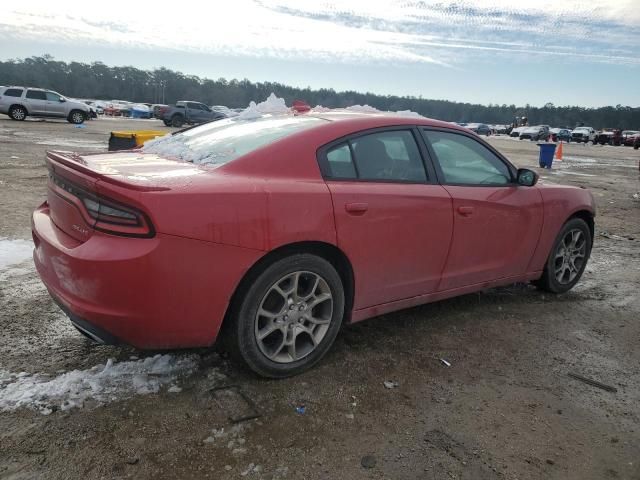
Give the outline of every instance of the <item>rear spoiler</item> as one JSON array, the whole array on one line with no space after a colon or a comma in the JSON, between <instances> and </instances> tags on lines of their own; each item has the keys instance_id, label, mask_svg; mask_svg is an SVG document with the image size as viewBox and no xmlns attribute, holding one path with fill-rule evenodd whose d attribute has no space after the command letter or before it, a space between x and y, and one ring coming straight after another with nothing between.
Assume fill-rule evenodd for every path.
<instances>
[{"instance_id":1,"label":"rear spoiler","mask_svg":"<svg viewBox=\"0 0 640 480\"><path fill-rule=\"evenodd\" d=\"M76 171L84 175L119 187L123 187L132 190L145 192L156 191L167 191L171 188L155 186L147 186L125 182L109 175L103 174L91 169L84 157L92 154L81 155L73 152L46 151L46 165L49 170L56 171L56 163Z\"/></svg>"}]
</instances>

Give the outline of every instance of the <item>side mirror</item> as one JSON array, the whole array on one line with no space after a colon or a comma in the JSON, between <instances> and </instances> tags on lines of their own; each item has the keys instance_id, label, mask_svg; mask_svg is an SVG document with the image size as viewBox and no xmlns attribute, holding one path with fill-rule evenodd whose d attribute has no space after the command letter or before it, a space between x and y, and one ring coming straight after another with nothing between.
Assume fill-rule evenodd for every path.
<instances>
[{"instance_id":1,"label":"side mirror","mask_svg":"<svg viewBox=\"0 0 640 480\"><path fill-rule=\"evenodd\" d=\"M60 97L59 102L62 103L66 102L66 99L62 97Z\"/></svg>"},{"instance_id":2,"label":"side mirror","mask_svg":"<svg viewBox=\"0 0 640 480\"><path fill-rule=\"evenodd\" d=\"M518 169L517 174L517 183L520 185L529 187L534 186L537 182L539 177L537 173L531 170L527 169Z\"/></svg>"}]
</instances>

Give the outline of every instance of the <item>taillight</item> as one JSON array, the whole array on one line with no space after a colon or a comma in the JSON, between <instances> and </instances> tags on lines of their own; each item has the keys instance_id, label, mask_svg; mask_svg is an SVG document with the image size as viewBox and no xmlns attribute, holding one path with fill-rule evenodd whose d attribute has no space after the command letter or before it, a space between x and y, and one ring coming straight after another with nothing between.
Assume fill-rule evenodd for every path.
<instances>
[{"instance_id":1,"label":"taillight","mask_svg":"<svg viewBox=\"0 0 640 480\"><path fill-rule=\"evenodd\" d=\"M86 191L71 182L52 173L50 177L55 186L59 187L58 193L78 200L81 202L72 202L77 206L82 205L81 212L85 217L89 217L87 223L92 224L95 229L106 233L124 236L152 238L155 234L152 224L146 215L138 209Z\"/></svg>"}]
</instances>

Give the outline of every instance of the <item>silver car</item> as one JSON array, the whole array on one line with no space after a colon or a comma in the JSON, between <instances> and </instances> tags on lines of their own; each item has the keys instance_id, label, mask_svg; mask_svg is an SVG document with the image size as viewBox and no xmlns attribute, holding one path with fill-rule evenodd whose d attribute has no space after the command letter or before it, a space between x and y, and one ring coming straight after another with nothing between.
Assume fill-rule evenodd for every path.
<instances>
[{"instance_id":1,"label":"silver car","mask_svg":"<svg viewBox=\"0 0 640 480\"><path fill-rule=\"evenodd\" d=\"M80 124L90 117L90 110L89 106L81 102L70 100L54 91L36 88L30 88L15 86L9 87L0 87L0 113L5 114L14 120L24 120L27 116L55 118L64 118L71 123Z\"/></svg>"}]
</instances>

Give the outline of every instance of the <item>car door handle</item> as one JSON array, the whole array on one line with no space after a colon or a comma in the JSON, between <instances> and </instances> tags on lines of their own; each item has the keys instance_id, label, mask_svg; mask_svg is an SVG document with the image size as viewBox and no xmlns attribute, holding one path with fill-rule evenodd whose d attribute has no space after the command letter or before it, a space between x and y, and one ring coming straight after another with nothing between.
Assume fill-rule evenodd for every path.
<instances>
[{"instance_id":1,"label":"car door handle","mask_svg":"<svg viewBox=\"0 0 640 480\"><path fill-rule=\"evenodd\" d=\"M458 213L463 216L469 216L473 214L474 210L474 208L470 206L461 206L457 208Z\"/></svg>"},{"instance_id":2,"label":"car door handle","mask_svg":"<svg viewBox=\"0 0 640 480\"><path fill-rule=\"evenodd\" d=\"M349 213L355 215L361 215L365 213L368 209L368 203L348 203L346 204L345 205L345 210Z\"/></svg>"}]
</instances>

